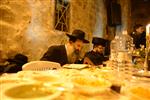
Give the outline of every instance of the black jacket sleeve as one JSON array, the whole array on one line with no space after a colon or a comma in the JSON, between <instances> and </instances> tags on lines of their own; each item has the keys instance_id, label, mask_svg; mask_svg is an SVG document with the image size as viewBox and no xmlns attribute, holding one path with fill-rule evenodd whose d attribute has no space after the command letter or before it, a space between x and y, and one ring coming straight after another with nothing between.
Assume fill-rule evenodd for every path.
<instances>
[{"instance_id":1,"label":"black jacket sleeve","mask_svg":"<svg viewBox=\"0 0 150 100\"><path fill-rule=\"evenodd\" d=\"M54 59L55 53L55 47L51 46L52 47L49 47L48 51L45 53L41 59L41 60L50 61Z\"/></svg>"}]
</instances>

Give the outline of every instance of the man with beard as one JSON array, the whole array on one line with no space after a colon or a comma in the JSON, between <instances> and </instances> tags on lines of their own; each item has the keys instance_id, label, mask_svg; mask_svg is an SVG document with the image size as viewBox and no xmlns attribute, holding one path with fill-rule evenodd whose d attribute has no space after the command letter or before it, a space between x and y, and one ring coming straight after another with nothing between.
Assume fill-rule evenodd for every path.
<instances>
[{"instance_id":1,"label":"man with beard","mask_svg":"<svg viewBox=\"0 0 150 100\"><path fill-rule=\"evenodd\" d=\"M82 48L84 43L89 43L89 41L85 39L85 33L83 31L79 30L74 30L72 33L72 35L68 34L66 35L69 37L69 41L64 45L57 45L49 47L48 51L45 53L41 59L41 60L52 61L60 63L61 65L75 63L78 59L80 55L80 52Z\"/></svg>"},{"instance_id":2,"label":"man with beard","mask_svg":"<svg viewBox=\"0 0 150 100\"><path fill-rule=\"evenodd\" d=\"M94 37L92 41L93 45L93 50L90 51L86 53L83 61L84 64L96 65L100 65L104 62L103 61L109 60L108 59L104 57L104 51L106 44L106 40L101 38L95 37Z\"/></svg>"}]
</instances>

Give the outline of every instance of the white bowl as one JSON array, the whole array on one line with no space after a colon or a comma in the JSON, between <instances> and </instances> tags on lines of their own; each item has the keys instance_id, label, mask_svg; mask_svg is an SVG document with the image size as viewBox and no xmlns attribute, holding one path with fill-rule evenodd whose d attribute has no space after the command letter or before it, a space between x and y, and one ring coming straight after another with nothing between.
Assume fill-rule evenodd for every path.
<instances>
[{"instance_id":1,"label":"white bowl","mask_svg":"<svg viewBox=\"0 0 150 100\"><path fill-rule=\"evenodd\" d=\"M4 91L3 90L3 94L1 98L3 100L3 99L8 100L51 100L59 96L60 96L61 92L61 90L60 92L57 88L51 87L47 87L41 84L35 84L32 83L28 84L23 84L17 85L8 89Z\"/></svg>"}]
</instances>

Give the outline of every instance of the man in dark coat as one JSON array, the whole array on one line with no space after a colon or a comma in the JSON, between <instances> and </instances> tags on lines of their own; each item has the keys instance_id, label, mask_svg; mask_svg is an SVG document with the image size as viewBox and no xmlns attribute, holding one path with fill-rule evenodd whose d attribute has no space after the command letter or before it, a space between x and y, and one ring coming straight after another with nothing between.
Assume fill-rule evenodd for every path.
<instances>
[{"instance_id":1,"label":"man in dark coat","mask_svg":"<svg viewBox=\"0 0 150 100\"><path fill-rule=\"evenodd\" d=\"M7 59L7 64L5 65L0 65L1 68L0 73L15 73L22 70L22 65L23 65L28 62L28 57L22 54L18 53L12 58Z\"/></svg>"},{"instance_id":2,"label":"man in dark coat","mask_svg":"<svg viewBox=\"0 0 150 100\"><path fill-rule=\"evenodd\" d=\"M83 31L79 30L74 30L72 34L73 35L67 34L68 38L69 36L69 41L64 45L56 45L49 47L48 51L45 53L41 59L41 60L52 61L60 63L62 65L71 63L75 63L78 59L80 54L80 52L82 48L84 43L89 43L89 41L85 39L85 33Z\"/></svg>"},{"instance_id":3,"label":"man in dark coat","mask_svg":"<svg viewBox=\"0 0 150 100\"><path fill-rule=\"evenodd\" d=\"M131 34L132 39L133 37L133 42L135 46L136 49L141 48L141 46L142 44L145 48L146 46L146 33L144 32L143 25L139 24L138 24L134 26L134 30Z\"/></svg>"},{"instance_id":4,"label":"man in dark coat","mask_svg":"<svg viewBox=\"0 0 150 100\"><path fill-rule=\"evenodd\" d=\"M90 51L86 53L84 59L83 63L85 64L96 65L100 65L104 62L103 61L109 60L108 59L104 57L104 51L106 44L106 40L102 38L96 37L94 37L92 41L93 45L93 50Z\"/></svg>"}]
</instances>

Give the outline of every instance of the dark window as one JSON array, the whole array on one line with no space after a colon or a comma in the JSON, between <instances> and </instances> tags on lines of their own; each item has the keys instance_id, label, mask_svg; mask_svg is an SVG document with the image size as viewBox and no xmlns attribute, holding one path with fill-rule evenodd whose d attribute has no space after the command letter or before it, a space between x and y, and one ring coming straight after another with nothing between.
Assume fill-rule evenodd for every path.
<instances>
[{"instance_id":1,"label":"dark window","mask_svg":"<svg viewBox=\"0 0 150 100\"><path fill-rule=\"evenodd\" d=\"M55 29L58 30L68 32L69 30L69 13L70 9L69 11L70 7L69 0L56 0L55 5Z\"/></svg>"}]
</instances>

